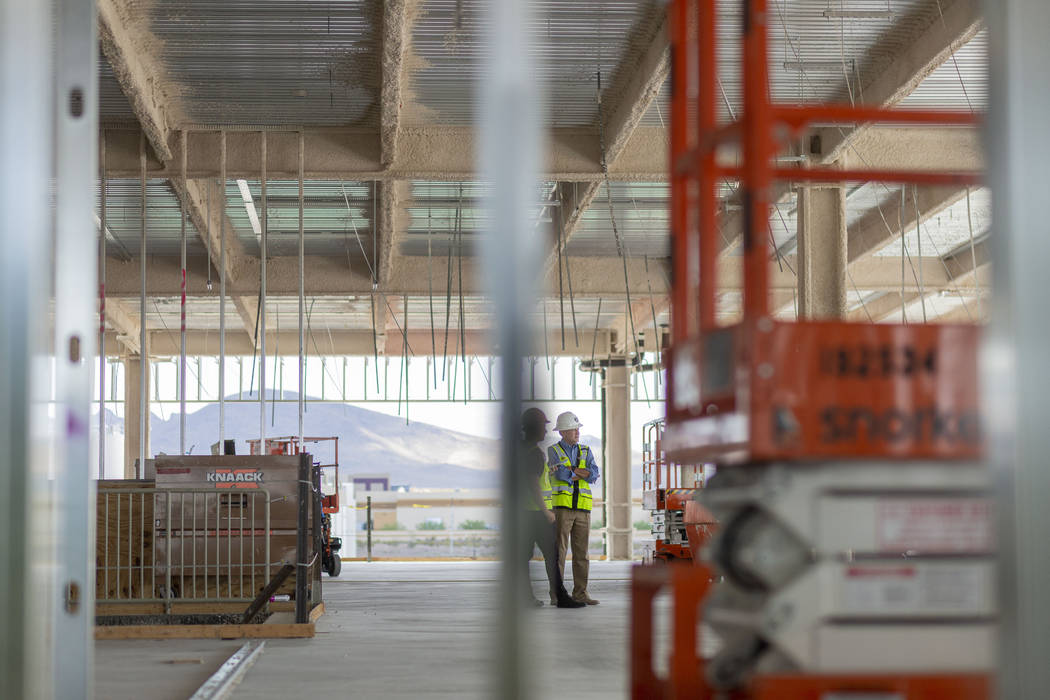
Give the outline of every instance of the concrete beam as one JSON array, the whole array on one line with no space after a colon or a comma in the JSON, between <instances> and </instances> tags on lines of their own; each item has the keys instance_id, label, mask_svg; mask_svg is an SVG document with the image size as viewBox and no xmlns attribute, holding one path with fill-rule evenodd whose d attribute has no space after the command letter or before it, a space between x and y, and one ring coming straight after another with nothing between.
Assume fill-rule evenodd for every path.
<instances>
[{"instance_id":1,"label":"concrete beam","mask_svg":"<svg viewBox=\"0 0 1050 700\"><path fill-rule=\"evenodd\" d=\"M808 319L842 319L846 313L847 279L847 227L845 190L841 188L818 188L808 187L799 189L797 212L798 266L798 299L799 315Z\"/></svg>"},{"instance_id":2,"label":"concrete beam","mask_svg":"<svg viewBox=\"0 0 1050 700\"><path fill-rule=\"evenodd\" d=\"M850 168L883 170L898 169L913 171L946 171L968 173L980 173L985 170L986 162L980 131L967 127L867 127L853 138L849 149L844 155L844 161Z\"/></svg>"},{"instance_id":3,"label":"concrete beam","mask_svg":"<svg viewBox=\"0 0 1050 700\"><path fill-rule=\"evenodd\" d=\"M373 291L370 277L365 273L347 270L344 258L307 256L305 263L308 272L305 282L305 293L311 297L340 296L369 296ZM569 258L575 296L581 298L622 298L624 293L622 260L615 257L577 257ZM425 256L404 256L392 270L384 293L391 295L427 296L429 292L427 281L428 261ZM109 258L106 268L106 289L108 298L137 300L140 294L138 258L125 263ZM176 297L180 295L178 258L150 257L147 262L147 296ZM298 293L298 265L295 257L272 257L267 260L267 296L295 297ZM207 261L202 258L189 260L188 267L194 274L188 275L187 293L190 297L217 299L217 290L208 291L203 271ZM465 297L484 294L477 259L472 256L463 256L463 290ZM639 299L649 294L643 258L631 258L628 265L631 281L631 294ZM668 259L649 259L649 270L654 294L667 294L666 280L670 275ZM242 296L246 307L258 296L258 274L249 277L242 274L242 282L235 299ZM435 256L431 263L435 280L444 280L447 273L447 259ZM549 296L557 291L556 269L542 282ZM251 312L251 326L254 331L254 312ZM459 269L453 259L454 273ZM458 291L458 282L454 282L454 291Z\"/></svg>"},{"instance_id":4,"label":"concrete beam","mask_svg":"<svg viewBox=\"0 0 1050 700\"><path fill-rule=\"evenodd\" d=\"M314 329L306 338L306 355L311 357L340 355L369 356L373 354L372 334L370 329L340 329L322 330ZM571 333L567 334L566 349L561 350L559 330L549 330L546 349L541 335L534 339L528 354L540 356L590 357L592 342L599 348L609 348L610 334L609 330L579 329L579 344L575 343ZM187 351L188 355L217 356L219 351L219 333L214 330L188 330L187 335ZM152 330L147 335L153 358L177 357L180 351L179 338L163 330ZM298 330L267 332L267 348L276 347L279 355L293 357L298 354ZM491 333L480 330L467 330L466 335L466 355L486 356L496 352ZM255 351L250 339L242 331L228 331L226 335L226 351L228 356L251 356ZM430 330L419 329L409 331L408 338L412 358L431 355ZM402 355L402 335L395 333L391 334L388 355L396 357ZM117 357L123 356L115 346L117 337L111 331L107 336L107 355ZM439 337L438 356L441 357L441 343Z\"/></svg>"},{"instance_id":5,"label":"concrete beam","mask_svg":"<svg viewBox=\"0 0 1050 700\"><path fill-rule=\"evenodd\" d=\"M156 156L165 163L173 159L171 139L174 126L179 120L173 112L171 96L167 93L164 70L147 48L155 39L141 13L136 11L128 0L97 0L101 49L109 63Z\"/></svg>"},{"instance_id":6,"label":"concrete beam","mask_svg":"<svg viewBox=\"0 0 1050 700\"><path fill-rule=\"evenodd\" d=\"M979 172L984 170L985 162L979 131L968 128L938 127L871 127L864 130L855 137L844 160L848 167L860 169L892 169ZM899 204L891 204L883 207L881 216L878 209L874 209L850 229L850 254L852 259L864 249L876 250L899 234L885 237L886 226L881 221L883 215L895 231ZM736 197L727 203L732 208L722 216L719 223L720 230L719 251L724 254L735 249L742 240L744 216ZM965 195L965 189L953 186L920 187L920 210L924 221L927 210L934 214ZM789 182L778 182L773 185L771 201L784 205L794 186Z\"/></svg>"},{"instance_id":7,"label":"concrete beam","mask_svg":"<svg viewBox=\"0 0 1050 700\"><path fill-rule=\"evenodd\" d=\"M115 299L107 299L105 313L107 323L115 331L115 340L125 349L120 354L140 355L140 317L137 311L133 313L125 302Z\"/></svg>"},{"instance_id":8,"label":"concrete beam","mask_svg":"<svg viewBox=\"0 0 1050 700\"><path fill-rule=\"evenodd\" d=\"M380 65L382 77L380 92L380 115L381 131L380 142L382 167L389 167L396 161L400 132L403 101L407 93L405 61L411 36L411 28L418 13L418 0L384 0L383 9Z\"/></svg>"},{"instance_id":9,"label":"concrete beam","mask_svg":"<svg viewBox=\"0 0 1050 700\"><path fill-rule=\"evenodd\" d=\"M940 0L936 12L926 12L926 23L916 25L913 17L906 17L902 20L916 27L905 47L895 52L893 61L879 74L855 91L864 104L892 107L913 92L924 79L951 57L953 53L976 35L982 25L981 0ZM849 128L824 128L817 131L821 145L820 160L825 163L838 160L855 139L865 130L865 124Z\"/></svg>"},{"instance_id":10,"label":"concrete beam","mask_svg":"<svg viewBox=\"0 0 1050 700\"><path fill-rule=\"evenodd\" d=\"M226 276L228 289L236 288L238 277L251 263L238 238L236 228L225 212L225 190L217 181L188 179L184 182L177 177L170 180L172 188L181 202L186 203L187 217L191 220L207 250L213 267L217 272L220 268L221 260L222 226L226 227Z\"/></svg>"},{"instance_id":11,"label":"concrete beam","mask_svg":"<svg viewBox=\"0 0 1050 700\"><path fill-rule=\"evenodd\" d=\"M255 335L256 331L256 321L259 309L258 296L257 294L253 296L249 295L236 295L232 297L234 305L241 322L245 336L254 346L256 341ZM147 280L149 275L147 272Z\"/></svg>"},{"instance_id":12,"label":"concrete beam","mask_svg":"<svg viewBox=\"0 0 1050 700\"><path fill-rule=\"evenodd\" d=\"M893 197L880 207L871 210L851 226L849 231L848 254L851 265L877 252L901 236L901 223L906 231L914 227L915 217L915 189L905 188L903 210L900 196ZM918 203L920 220L924 223L966 195L966 189L953 186L936 186L918 188Z\"/></svg>"},{"instance_id":13,"label":"concrete beam","mask_svg":"<svg viewBox=\"0 0 1050 700\"><path fill-rule=\"evenodd\" d=\"M601 106L605 129L606 162L612 164L619 160L638 125L665 83L670 72L670 52L667 25L667 11L662 3L654 3L650 16L640 23L628 42L628 47L613 79L601 94Z\"/></svg>"},{"instance_id":14,"label":"concrete beam","mask_svg":"<svg viewBox=\"0 0 1050 700\"><path fill-rule=\"evenodd\" d=\"M647 294L640 298L632 297L632 305L634 325L634 330L640 338L648 333L648 337L652 338L653 311L658 315L668 309L670 305L670 297L666 295L655 296L651 301ZM614 323L610 328L614 338L613 353L625 354L634 352L634 344L631 338L631 318L625 312ZM642 345L639 349L643 351L654 351L655 347Z\"/></svg>"},{"instance_id":15,"label":"concrete beam","mask_svg":"<svg viewBox=\"0 0 1050 700\"><path fill-rule=\"evenodd\" d=\"M847 319L853 321L863 321L880 322L900 318L900 311L902 304L907 305L919 296L917 292L906 292L903 298L900 293L890 291L873 300L868 302L849 312Z\"/></svg>"},{"instance_id":16,"label":"concrete beam","mask_svg":"<svg viewBox=\"0 0 1050 700\"><path fill-rule=\"evenodd\" d=\"M899 291L901 287L900 257L872 256L850 266L851 290L854 285L861 290ZM932 289L948 284L948 276L940 258L931 256L920 259L912 258L907 267L907 274L904 283L905 290L918 289L910 270L913 264L917 272L921 265L925 288ZM771 292L782 291L790 292L798 287L797 275L790 270L800 271L798 256L783 256L784 265L782 271L775 260L770 261L769 287ZM717 267L717 286L720 291L740 290L743 285L743 272L739 256L719 260ZM784 303L791 301L785 297Z\"/></svg>"},{"instance_id":17,"label":"concrete beam","mask_svg":"<svg viewBox=\"0 0 1050 700\"><path fill-rule=\"evenodd\" d=\"M380 131L345 128L309 128L304 131L305 178L316 180L410 180L469 181L477 179L478 134L471 127L429 126L400 126L397 142L397 155L390 167L382 167ZM551 129L547 135L547 150L540 178L555 181L595 182L603 180L597 127L585 128ZM609 175L613 181L662 182L667 180L667 137L664 128L640 126L634 130L616 162L610 164ZM111 178L131 178L139 176L138 129L107 125L107 172ZM259 131L227 131L229 179L259 177ZM190 179L219 176L219 130L189 131L187 172ZM268 178L293 179L298 177L297 131L268 131ZM148 162L149 177L178 177L178 167L152 158Z\"/></svg>"},{"instance_id":18,"label":"concrete beam","mask_svg":"<svg viewBox=\"0 0 1050 700\"><path fill-rule=\"evenodd\" d=\"M400 249L403 236L409 227L408 214L401 208L401 202L407 200L408 183L402 182L387 181L378 183L378 203L377 220L374 224L378 242L376 278L380 289L387 290L395 270L401 267L403 259Z\"/></svg>"}]
</instances>

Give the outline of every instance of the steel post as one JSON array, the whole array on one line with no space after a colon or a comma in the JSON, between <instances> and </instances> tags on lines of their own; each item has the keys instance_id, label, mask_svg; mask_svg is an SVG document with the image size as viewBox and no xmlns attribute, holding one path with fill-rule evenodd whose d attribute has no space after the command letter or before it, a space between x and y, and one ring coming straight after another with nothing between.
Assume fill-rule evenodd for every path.
<instances>
[{"instance_id":1,"label":"steel post","mask_svg":"<svg viewBox=\"0 0 1050 700\"><path fill-rule=\"evenodd\" d=\"M47 434L39 416L49 393L45 354L50 245L49 178L52 173L52 3L44 2L25 3L19 0L0 0L0 139L0 209L4 214L4 224L0 228L0 295L0 423L0 561L0 675L5 693L13 697L46 697L54 694L48 682L46 641L50 627L50 597L42 594L50 584L39 575L47 569L49 550L38 548L39 529L47 526Z\"/></svg>"},{"instance_id":2,"label":"steel post","mask_svg":"<svg viewBox=\"0 0 1050 700\"><path fill-rule=\"evenodd\" d=\"M1050 451L1050 431L1045 430L1048 408L1046 348L1050 345L1050 319L1045 310L1046 260L1050 258L1050 239L1045 212L1045 170L1050 151L1050 96L1045 88L1050 49L1044 32L1050 24L1050 5L1042 0L1006 0L984 3L989 35L990 72L989 125L985 132L994 199L992 247L995 270L991 299L990 330L983 348L982 367L990 462L998 493L999 620L998 696L1005 699L1042 697L1050 685L1050 607L1046 603L1046 583L1050 578L1050 551L1046 546L1046 534L1050 529L1050 510L1046 505L1050 476L1045 460Z\"/></svg>"},{"instance_id":3,"label":"steel post","mask_svg":"<svg viewBox=\"0 0 1050 700\"><path fill-rule=\"evenodd\" d=\"M97 265L91 264L98 251L94 236L94 183L98 173L97 82L96 70L98 47L94 4L80 0L60 0L56 3L55 186L55 411L60 432L56 436L55 505L58 549L55 630L53 648L56 698L88 698L93 695L94 545L94 490L90 466L90 411L96 348L94 324Z\"/></svg>"}]
</instances>

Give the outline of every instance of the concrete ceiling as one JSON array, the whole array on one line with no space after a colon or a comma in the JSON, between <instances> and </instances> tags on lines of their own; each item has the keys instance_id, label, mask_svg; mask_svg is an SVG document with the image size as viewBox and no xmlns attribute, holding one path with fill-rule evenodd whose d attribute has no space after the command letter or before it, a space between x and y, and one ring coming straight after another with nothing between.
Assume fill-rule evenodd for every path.
<instances>
[{"instance_id":1,"label":"concrete ceiling","mask_svg":"<svg viewBox=\"0 0 1050 700\"><path fill-rule=\"evenodd\" d=\"M179 251L184 211L188 240L187 323L196 344L210 351L218 324L219 267L226 268L229 339L251 349L258 313L264 143L266 151L267 329L296 325L299 141L302 137L307 300L316 322L346 338L331 350L371 353L374 327L381 351L401 353L402 328L429 335L431 298L435 303L434 326L460 326L458 297L464 297L462 324L481 348L491 319L479 287L474 252L489 223L475 169L474 91L482 65L480 3L474 0L349 0L321 3L178 0L161 3L100 0L100 115L104 140L107 325L127 345L138 343L140 254L148 256L146 322L161 349L165 331L178 327ZM667 131L670 71L664 3L656 0L604 0L586 3L545 0L531 32L540 50L539 72L549 95L544 179L536 187L536 231L550 251L542 274L549 296L536 312L557 342L576 310L574 326L589 335L567 353L589 351L596 332L607 349L629 343L626 285L613 234L614 221L625 245L635 331L666 324L669 268ZM986 98L986 49L977 0L856 0L842 13L825 0L771 0L771 95L783 103L846 100L883 105L984 109ZM881 321L928 299L927 316L979 317L977 297L987 282L988 193L951 187L907 189L865 184L848 190L852 315ZM879 129L861 126L820 130L822 151L807 157L822 164L844 159L858 167L983 168L979 138L969 129ZM781 185L769 229L777 248L772 287L777 313L793 318L795 210L792 187ZM740 115L739 2L719 3L722 118ZM742 217L730 182L724 190L721 310L730 318L739 304L738 254ZM902 251L910 267L923 266L923 288L899 271ZM603 154L610 174L608 189L601 168ZM922 235L914 235L916 206Z\"/></svg>"}]
</instances>

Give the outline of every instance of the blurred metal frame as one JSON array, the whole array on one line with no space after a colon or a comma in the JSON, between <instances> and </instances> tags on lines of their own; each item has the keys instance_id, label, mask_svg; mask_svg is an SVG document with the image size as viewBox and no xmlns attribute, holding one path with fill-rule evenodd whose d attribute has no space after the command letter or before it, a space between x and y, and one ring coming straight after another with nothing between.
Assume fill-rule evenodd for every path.
<instances>
[{"instance_id":1,"label":"blurred metal frame","mask_svg":"<svg viewBox=\"0 0 1050 700\"><path fill-rule=\"evenodd\" d=\"M5 212L0 232L0 300L0 459L0 612L0 672L5 692L15 698L51 695L46 664L46 627L50 599L39 590L41 566L50 552L35 547L42 535L35 528L45 524L46 482L38 476L48 455L39 438L40 401L48 396L45 351L50 244L49 189L53 163L52 3L44 2L25 3L18 0L0 0L0 135L0 211ZM91 225L90 211L84 216Z\"/></svg>"},{"instance_id":2,"label":"blurred metal frame","mask_svg":"<svg viewBox=\"0 0 1050 700\"><path fill-rule=\"evenodd\" d=\"M1043 0L998 0L983 2L989 34L990 77L989 120L985 134L994 199L993 224L996 235L990 238L995 266L989 331L982 349L982 374L991 468L997 491L1000 619L998 697L1006 699L1043 697L1050 686L1050 608L1046 596L1046 583L1050 576L1050 552L1046 545L1046 534L1050 529L1050 510L1046 506L1050 475L1045 463L1050 452L1050 434L1046 429L1048 383L1046 349L1050 342L1050 320L1045 311L1046 260L1050 258L1050 245L1045 216L1045 170L1050 151L1050 97L1045 88L1050 49L1044 33L1050 24L1050 5Z\"/></svg>"},{"instance_id":3,"label":"blurred metal frame","mask_svg":"<svg viewBox=\"0 0 1050 700\"><path fill-rule=\"evenodd\" d=\"M55 473L54 486L57 559L54 610L53 666L56 698L89 698L93 696L94 544L94 488L91 477L90 421L94 363L97 352L94 322L97 281L96 248L94 221L95 181L98 174L98 131L97 82L98 41L95 3L88 0L57 0L55 7L55 244L54 259L55 289Z\"/></svg>"}]
</instances>

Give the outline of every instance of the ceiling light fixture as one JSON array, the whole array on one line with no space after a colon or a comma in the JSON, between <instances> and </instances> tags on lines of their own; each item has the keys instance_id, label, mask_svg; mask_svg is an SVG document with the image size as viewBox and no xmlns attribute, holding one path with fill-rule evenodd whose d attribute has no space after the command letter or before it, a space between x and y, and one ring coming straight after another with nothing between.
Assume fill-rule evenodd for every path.
<instances>
[{"instance_id":1,"label":"ceiling light fixture","mask_svg":"<svg viewBox=\"0 0 1050 700\"><path fill-rule=\"evenodd\" d=\"M253 230L257 238L261 241L261 227L260 222L247 181L243 179L237 179L237 184L248 216Z\"/></svg>"}]
</instances>

